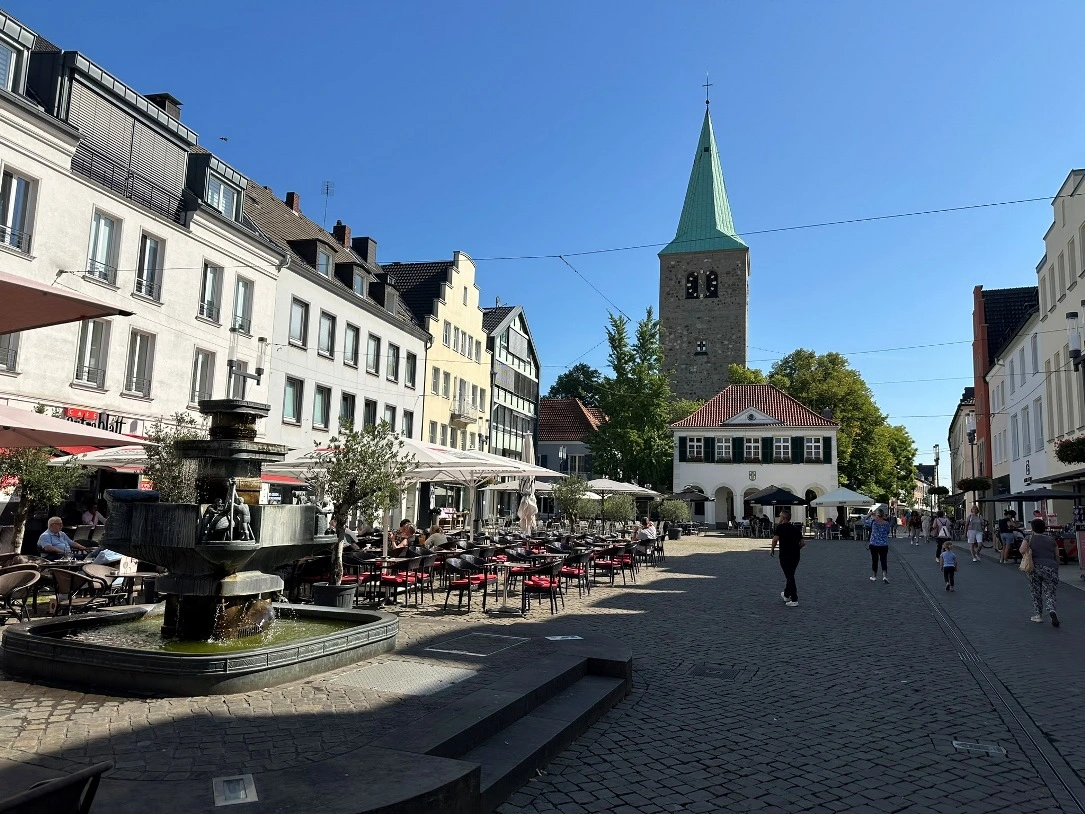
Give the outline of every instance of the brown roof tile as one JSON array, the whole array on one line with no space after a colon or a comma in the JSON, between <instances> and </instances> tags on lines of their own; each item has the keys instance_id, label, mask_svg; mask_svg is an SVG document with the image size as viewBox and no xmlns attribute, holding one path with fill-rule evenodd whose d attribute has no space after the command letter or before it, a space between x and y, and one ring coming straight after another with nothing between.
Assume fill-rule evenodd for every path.
<instances>
[{"instance_id":1,"label":"brown roof tile","mask_svg":"<svg viewBox=\"0 0 1085 814\"><path fill-rule=\"evenodd\" d=\"M538 424L540 441L584 441L606 420L604 414L597 408L587 407L575 398L544 398L539 401L539 417Z\"/></svg>"},{"instance_id":2,"label":"brown roof tile","mask_svg":"<svg viewBox=\"0 0 1085 814\"><path fill-rule=\"evenodd\" d=\"M753 408L774 418L789 427L834 427L838 425L802 404L774 386L767 384L732 384L710 400L696 412L684 419L671 425L675 428L717 428L745 410Z\"/></svg>"}]
</instances>

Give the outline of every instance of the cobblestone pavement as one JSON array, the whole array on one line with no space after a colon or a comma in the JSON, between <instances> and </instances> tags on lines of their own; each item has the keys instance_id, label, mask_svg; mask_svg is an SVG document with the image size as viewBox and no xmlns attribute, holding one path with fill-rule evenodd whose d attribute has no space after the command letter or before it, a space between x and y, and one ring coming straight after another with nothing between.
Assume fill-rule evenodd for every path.
<instances>
[{"instance_id":1,"label":"cobblestone pavement","mask_svg":"<svg viewBox=\"0 0 1085 814\"><path fill-rule=\"evenodd\" d=\"M430 604L401 612L399 648L377 659L470 668L476 675L428 698L360 689L333 680L354 668L257 693L189 699L121 699L33 685L0 676L0 788L13 767L52 774L106 758L115 760L121 779L166 780L265 770L326 758L440 708L539 655L543 635L597 633L623 638L635 651L634 692L501 808L501 812L659 811L1077 811L1019 721L981 689L976 670L989 670L1044 734L1042 744L1082 773L1081 721L1074 692L1082 674L1081 630L1085 629L1085 592L1063 591L1061 631L1027 622L1031 611L1022 575L1007 565L962 563L957 593L945 594L930 551L894 542L892 583L870 582L865 546L847 541L810 541L798 573L800 607L786 609L779 597L783 576L765 541L708 536L668 543L668 561L643 572L638 586L593 589L590 598L568 597L566 611L554 617L536 609L528 621L440 613ZM532 641L485 659L433 653L426 646L471 631L528 636ZM953 752L952 739L995 743L1008 752L1003 758ZM953 629L975 648L966 654Z\"/></svg>"}]
</instances>

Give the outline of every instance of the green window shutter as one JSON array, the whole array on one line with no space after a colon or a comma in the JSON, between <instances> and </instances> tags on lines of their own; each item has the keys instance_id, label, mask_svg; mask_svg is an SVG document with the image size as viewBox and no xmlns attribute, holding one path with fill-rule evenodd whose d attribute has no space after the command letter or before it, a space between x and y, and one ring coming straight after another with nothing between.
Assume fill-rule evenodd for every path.
<instances>
[{"instance_id":1,"label":"green window shutter","mask_svg":"<svg viewBox=\"0 0 1085 814\"><path fill-rule=\"evenodd\" d=\"M704 463L715 463L715 437L706 437L703 439L704 459Z\"/></svg>"},{"instance_id":2,"label":"green window shutter","mask_svg":"<svg viewBox=\"0 0 1085 814\"><path fill-rule=\"evenodd\" d=\"M804 457L804 437L800 436L794 436L791 440L791 460L793 464L799 464L803 463Z\"/></svg>"},{"instance_id":3,"label":"green window shutter","mask_svg":"<svg viewBox=\"0 0 1085 814\"><path fill-rule=\"evenodd\" d=\"M773 437L762 437L762 449L761 460L765 463L773 463Z\"/></svg>"},{"instance_id":4,"label":"green window shutter","mask_svg":"<svg viewBox=\"0 0 1085 814\"><path fill-rule=\"evenodd\" d=\"M687 462L687 437L681 435L678 439L678 462Z\"/></svg>"},{"instance_id":5,"label":"green window shutter","mask_svg":"<svg viewBox=\"0 0 1085 814\"><path fill-rule=\"evenodd\" d=\"M735 463L744 463L744 438L740 437L736 437L732 439L732 461Z\"/></svg>"},{"instance_id":6,"label":"green window shutter","mask_svg":"<svg viewBox=\"0 0 1085 814\"><path fill-rule=\"evenodd\" d=\"M592 471L593 457L590 453L585 455L585 461L584 465L586 470L586 479L590 480L594 478Z\"/></svg>"},{"instance_id":7,"label":"green window shutter","mask_svg":"<svg viewBox=\"0 0 1085 814\"><path fill-rule=\"evenodd\" d=\"M832 436L827 436L823 438L823 462L827 464L832 463Z\"/></svg>"}]
</instances>

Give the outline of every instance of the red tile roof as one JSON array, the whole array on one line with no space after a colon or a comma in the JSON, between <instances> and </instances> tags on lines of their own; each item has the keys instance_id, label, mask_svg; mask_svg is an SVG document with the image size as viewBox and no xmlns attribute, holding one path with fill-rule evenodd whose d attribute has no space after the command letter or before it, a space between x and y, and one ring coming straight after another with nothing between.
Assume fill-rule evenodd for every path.
<instances>
[{"instance_id":1,"label":"red tile roof","mask_svg":"<svg viewBox=\"0 0 1085 814\"><path fill-rule=\"evenodd\" d=\"M745 410L752 408L767 414L789 427L837 427L836 423L823 417L774 386L766 384L735 384L729 386L710 400L696 412L684 419L671 425L675 428L717 428Z\"/></svg>"},{"instance_id":2,"label":"red tile roof","mask_svg":"<svg viewBox=\"0 0 1085 814\"><path fill-rule=\"evenodd\" d=\"M575 398L541 398L539 406L539 441L583 441L605 421L605 416L598 408L587 407Z\"/></svg>"}]
</instances>

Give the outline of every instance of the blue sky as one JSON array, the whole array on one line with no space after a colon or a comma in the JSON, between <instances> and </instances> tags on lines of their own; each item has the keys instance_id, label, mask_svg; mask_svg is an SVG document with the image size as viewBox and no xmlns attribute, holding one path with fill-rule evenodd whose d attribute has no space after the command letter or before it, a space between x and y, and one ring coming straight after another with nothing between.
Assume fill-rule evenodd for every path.
<instances>
[{"instance_id":1,"label":"blue sky","mask_svg":"<svg viewBox=\"0 0 1085 814\"><path fill-rule=\"evenodd\" d=\"M668 241L674 235L703 113L703 75L711 71L714 122L736 226L740 232L1055 194L1068 170L1085 162L1079 146L1085 123L1077 32L1085 26L1082 2L797 2L470 2L191 2L6 0L7 10L64 49L78 49L143 93L169 91L184 103L183 118L207 147L274 192L298 191L306 214L322 219L321 182L335 181L328 216L378 240L381 261L439 259L459 248L477 259L484 301L525 304L544 367L544 388L573 360L605 367L604 323L609 304L558 260L485 260L501 256L563 253ZM1051 208L1044 202L746 237L751 249L750 366L761 367L797 347L851 352L921 345L939 346L852 356L884 411L912 432L927 463L934 443L945 445L949 417L970 377L971 289L1033 285ZM635 318L657 302L658 266L654 248L568 258L624 312Z\"/></svg>"}]
</instances>

